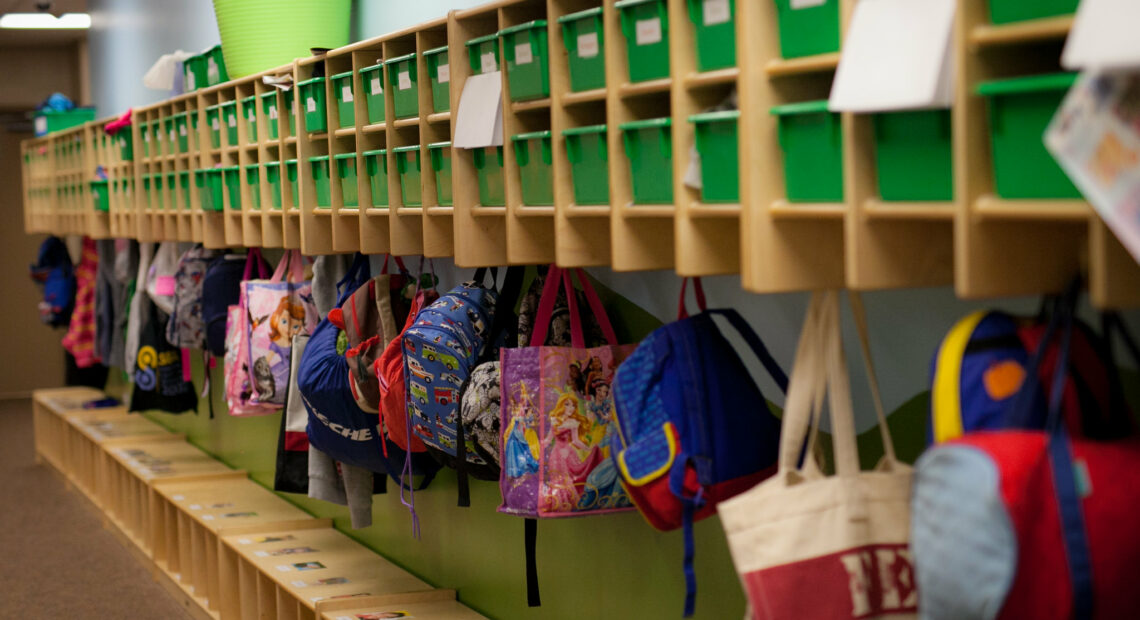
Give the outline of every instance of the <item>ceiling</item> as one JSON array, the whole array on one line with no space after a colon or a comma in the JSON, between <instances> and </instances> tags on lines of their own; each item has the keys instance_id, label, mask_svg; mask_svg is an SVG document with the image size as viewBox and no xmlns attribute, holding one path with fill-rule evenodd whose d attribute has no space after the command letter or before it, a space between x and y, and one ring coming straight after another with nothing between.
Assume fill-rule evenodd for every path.
<instances>
[{"instance_id":1,"label":"ceiling","mask_svg":"<svg viewBox=\"0 0 1140 620\"><path fill-rule=\"evenodd\" d=\"M0 47L16 47L57 46L75 42L85 39L87 35L87 30L22 30L0 29ZM0 14L12 12L40 12L37 5L46 4L50 5L48 12L57 15L64 13L87 12L87 0L0 0Z\"/></svg>"}]
</instances>

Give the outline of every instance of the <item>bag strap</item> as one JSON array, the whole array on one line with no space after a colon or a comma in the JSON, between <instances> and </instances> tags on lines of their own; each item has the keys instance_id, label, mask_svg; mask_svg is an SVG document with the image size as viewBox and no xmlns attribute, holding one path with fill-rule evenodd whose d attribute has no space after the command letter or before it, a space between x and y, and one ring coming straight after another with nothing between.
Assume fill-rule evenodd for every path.
<instances>
[{"instance_id":1,"label":"bag strap","mask_svg":"<svg viewBox=\"0 0 1140 620\"><path fill-rule=\"evenodd\" d=\"M798 341L782 418L778 466L781 473L786 475L799 470L804 441L813 437L812 426L813 415L812 410L821 383L826 380L820 376L820 364L821 352L817 343L820 333L820 318L823 292L814 292L810 300ZM810 454L805 460L810 460Z\"/></svg>"},{"instance_id":2,"label":"bag strap","mask_svg":"<svg viewBox=\"0 0 1140 620\"><path fill-rule=\"evenodd\" d=\"M886 459L892 464L898 462L882 399L878 380L870 349L869 332L866 319L866 314L861 295L855 291L848 291L849 299L859 338L861 352L865 367L874 406L880 429L880 433Z\"/></svg>"},{"instance_id":3,"label":"bag strap","mask_svg":"<svg viewBox=\"0 0 1140 620\"><path fill-rule=\"evenodd\" d=\"M299 250L293 249L285 252L269 280L271 282L278 283L287 281L293 283L301 282L304 278L304 267L302 258Z\"/></svg>"},{"instance_id":4,"label":"bag strap","mask_svg":"<svg viewBox=\"0 0 1140 620\"><path fill-rule=\"evenodd\" d=\"M706 300L701 279L700 277L693 277L694 293L699 311L703 312L707 310ZM681 283L680 297L678 309L678 320L689 318L689 314L685 304L685 299L688 282L690 278L684 276Z\"/></svg>"},{"instance_id":5,"label":"bag strap","mask_svg":"<svg viewBox=\"0 0 1140 620\"><path fill-rule=\"evenodd\" d=\"M576 268L572 271L577 277L582 290L600 328L608 344L612 346L618 346L617 338L604 307L584 271L580 268ZM565 280L566 291L570 312L572 342L574 338L574 331L578 332L578 341L573 345L581 348L585 347L584 337L580 315L575 311L576 301L576 295L570 279L569 271L564 271L566 275Z\"/></svg>"},{"instance_id":6,"label":"bag strap","mask_svg":"<svg viewBox=\"0 0 1140 620\"><path fill-rule=\"evenodd\" d=\"M253 276L253 267L256 265L258 272L258 278L263 279L269 276L268 266L261 252L260 248L255 247L248 250L242 280L250 280Z\"/></svg>"},{"instance_id":7,"label":"bag strap","mask_svg":"<svg viewBox=\"0 0 1140 620\"><path fill-rule=\"evenodd\" d=\"M557 297L557 292L562 280L561 268L552 264L548 270L536 312L535 325L530 341L531 346L544 346Z\"/></svg>"},{"instance_id":8,"label":"bag strap","mask_svg":"<svg viewBox=\"0 0 1140 620\"><path fill-rule=\"evenodd\" d=\"M708 312L724 317L743 338L751 350L761 362L768 373L783 393L787 394L788 384L787 376L748 322L743 319L735 309L715 309Z\"/></svg>"},{"instance_id":9,"label":"bag strap","mask_svg":"<svg viewBox=\"0 0 1140 620\"><path fill-rule=\"evenodd\" d=\"M336 287L338 296L336 307L340 307L349 296L360 286L369 279L369 274L370 270L368 257L358 252L355 256L354 260L343 278L337 282Z\"/></svg>"},{"instance_id":10,"label":"bag strap","mask_svg":"<svg viewBox=\"0 0 1140 620\"><path fill-rule=\"evenodd\" d=\"M541 606L537 569L536 554L537 518L525 518L524 526L525 567L528 607L537 607Z\"/></svg>"}]
</instances>

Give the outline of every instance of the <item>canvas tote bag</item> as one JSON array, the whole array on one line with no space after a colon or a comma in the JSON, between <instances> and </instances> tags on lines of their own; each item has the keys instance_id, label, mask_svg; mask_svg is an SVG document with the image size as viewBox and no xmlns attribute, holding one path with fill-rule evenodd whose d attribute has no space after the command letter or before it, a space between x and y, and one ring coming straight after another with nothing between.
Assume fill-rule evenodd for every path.
<instances>
[{"instance_id":1,"label":"canvas tote bag","mask_svg":"<svg viewBox=\"0 0 1140 620\"><path fill-rule=\"evenodd\" d=\"M754 619L819 618L839 619L874 618L914 618L918 599L909 548L909 503L912 469L896 459L875 383L873 368L868 365L886 456L873 471L860 471L848 375L842 351L837 291L814 293L798 347L782 423L778 473L752 489L718 506L736 568L741 577ZM836 475L824 475L813 457L801 459L802 454L813 455L824 392L828 392ZM853 296L852 304L864 349L864 360L869 361L861 303Z\"/></svg>"}]
</instances>

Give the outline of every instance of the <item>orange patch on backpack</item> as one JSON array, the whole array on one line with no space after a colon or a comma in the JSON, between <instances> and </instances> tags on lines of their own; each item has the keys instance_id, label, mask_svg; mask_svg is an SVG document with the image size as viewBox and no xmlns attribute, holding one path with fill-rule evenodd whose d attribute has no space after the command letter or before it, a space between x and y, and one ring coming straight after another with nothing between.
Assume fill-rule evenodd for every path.
<instances>
[{"instance_id":1,"label":"orange patch on backpack","mask_svg":"<svg viewBox=\"0 0 1140 620\"><path fill-rule=\"evenodd\" d=\"M992 400L999 401L1010 397L1018 391L1025 376L1025 370L1021 364L1012 360L1004 360L990 366L985 372L983 376L984 385L987 393Z\"/></svg>"}]
</instances>

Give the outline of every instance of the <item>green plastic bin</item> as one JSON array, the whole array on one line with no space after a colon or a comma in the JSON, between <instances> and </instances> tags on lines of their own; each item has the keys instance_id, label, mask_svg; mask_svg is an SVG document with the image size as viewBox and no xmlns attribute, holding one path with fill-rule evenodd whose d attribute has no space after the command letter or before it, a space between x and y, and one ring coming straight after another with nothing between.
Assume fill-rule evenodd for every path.
<instances>
[{"instance_id":1,"label":"green plastic bin","mask_svg":"<svg viewBox=\"0 0 1140 620\"><path fill-rule=\"evenodd\" d=\"M260 168L258 164L248 164L244 166L244 177L245 183L249 188L251 199L250 205L252 209L260 210L261 206L260 183Z\"/></svg>"},{"instance_id":2,"label":"green plastic bin","mask_svg":"<svg viewBox=\"0 0 1140 620\"><path fill-rule=\"evenodd\" d=\"M95 120L95 107L76 107L69 110L56 111L47 109L36 112L33 123L35 136L40 137L59 131L77 126L87 122Z\"/></svg>"},{"instance_id":3,"label":"green plastic bin","mask_svg":"<svg viewBox=\"0 0 1140 620\"><path fill-rule=\"evenodd\" d=\"M234 147L238 146L239 137L237 120L238 114L236 101L231 101L220 104L221 115L225 128L226 142L228 146Z\"/></svg>"},{"instance_id":4,"label":"green plastic bin","mask_svg":"<svg viewBox=\"0 0 1140 620\"><path fill-rule=\"evenodd\" d=\"M416 58L415 52L390 59L385 62L388 83L393 95L395 117L398 119L418 116L418 98Z\"/></svg>"},{"instance_id":5,"label":"green plastic bin","mask_svg":"<svg viewBox=\"0 0 1140 620\"><path fill-rule=\"evenodd\" d=\"M304 107L305 130L310 133L323 132L327 130L327 110L325 102L325 77L315 77L298 83L299 95Z\"/></svg>"},{"instance_id":6,"label":"green plastic bin","mask_svg":"<svg viewBox=\"0 0 1140 620\"><path fill-rule=\"evenodd\" d=\"M162 119L162 123L163 131L165 136L166 152L169 156L177 153L177 130L175 120L173 116Z\"/></svg>"},{"instance_id":7,"label":"green plastic bin","mask_svg":"<svg viewBox=\"0 0 1140 620\"><path fill-rule=\"evenodd\" d=\"M151 142L152 138L151 127L151 123L145 122L140 124L139 128L142 145L142 154L144 159L151 157Z\"/></svg>"},{"instance_id":8,"label":"green plastic bin","mask_svg":"<svg viewBox=\"0 0 1140 620\"><path fill-rule=\"evenodd\" d=\"M223 168L212 168L207 170L206 178L209 209L216 212L222 211L224 206L223 191Z\"/></svg>"},{"instance_id":9,"label":"green plastic bin","mask_svg":"<svg viewBox=\"0 0 1140 620\"><path fill-rule=\"evenodd\" d=\"M228 81L229 77L226 68L222 48L220 44L213 47L203 54L206 65L206 73L207 85L212 86Z\"/></svg>"},{"instance_id":10,"label":"green plastic bin","mask_svg":"<svg viewBox=\"0 0 1140 620\"><path fill-rule=\"evenodd\" d=\"M951 114L949 110L918 110L873 114L877 178L880 197L885 201L951 201L953 197Z\"/></svg>"},{"instance_id":11,"label":"green plastic bin","mask_svg":"<svg viewBox=\"0 0 1140 620\"><path fill-rule=\"evenodd\" d=\"M801 8L797 7L803 0L774 0L776 4L781 54L783 58L788 59L835 52L839 51L839 0L824 0L818 3L809 3Z\"/></svg>"},{"instance_id":12,"label":"green plastic bin","mask_svg":"<svg viewBox=\"0 0 1140 620\"><path fill-rule=\"evenodd\" d=\"M626 42L629 78L631 82L637 82L670 77L670 63L668 39L668 14L665 0L622 0L614 4L620 14L621 26Z\"/></svg>"},{"instance_id":13,"label":"green plastic bin","mask_svg":"<svg viewBox=\"0 0 1140 620\"><path fill-rule=\"evenodd\" d=\"M1004 24L1035 19L1074 14L1080 0L989 0L988 4L991 21L995 24Z\"/></svg>"},{"instance_id":14,"label":"green plastic bin","mask_svg":"<svg viewBox=\"0 0 1140 620\"><path fill-rule=\"evenodd\" d=\"M740 114L739 110L727 110L693 115L688 118L695 126L695 144L700 156L701 172L701 199L703 203L740 203L739 172L738 122Z\"/></svg>"},{"instance_id":15,"label":"green plastic bin","mask_svg":"<svg viewBox=\"0 0 1140 620\"><path fill-rule=\"evenodd\" d=\"M149 174L142 175L143 187L142 189L143 193L142 195L145 201L144 208L149 209L154 207L152 188L152 179L153 175Z\"/></svg>"},{"instance_id":16,"label":"green plastic bin","mask_svg":"<svg viewBox=\"0 0 1140 620\"><path fill-rule=\"evenodd\" d=\"M186 113L178 113L173 116L173 122L175 130L175 142L178 153L187 153L189 150L189 140L188 119Z\"/></svg>"},{"instance_id":17,"label":"green plastic bin","mask_svg":"<svg viewBox=\"0 0 1140 620\"><path fill-rule=\"evenodd\" d=\"M735 11L735 0L688 0L689 15L694 27L694 34L696 49L696 58L698 71L709 71L736 66Z\"/></svg>"},{"instance_id":18,"label":"green plastic bin","mask_svg":"<svg viewBox=\"0 0 1140 620\"><path fill-rule=\"evenodd\" d=\"M263 93L259 96L261 100L262 111L267 120L268 136L270 140L278 140L279 134L278 95L276 89Z\"/></svg>"},{"instance_id":19,"label":"green plastic bin","mask_svg":"<svg viewBox=\"0 0 1140 620\"><path fill-rule=\"evenodd\" d=\"M200 148L199 140L200 141L198 128L199 126L199 114L197 110L192 110L187 113L189 123L192 148L196 150Z\"/></svg>"},{"instance_id":20,"label":"green plastic bin","mask_svg":"<svg viewBox=\"0 0 1140 620\"><path fill-rule=\"evenodd\" d=\"M277 210L281 209L282 204L281 183L281 166L280 162L275 161L273 162L267 162L263 164L266 182L269 188L270 200L270 204L272 208Z\"/></svg>"},{"instance_id":21,"label":"green plastic bin","mask_svg":"<svg viewBox=\"0 0 1140 620\"><path fill-rule=\"evenodd\" d=\"M634 204L673 204L673 184L671 122L671 118L657 118L629 122L618 125L621 132L630 170Z\"/></svg>"},{"instance_id":22,"label":"green plastic bin","mask_svg":"<svg viewBox=\"0 0 1140 620\"><path fill-rule=\"evenodd\" d=\"M295 109L297 89L293 89L284 96L289 136L296 136L296 120Z\"/></svg>"},{"instance_id":23,"label":"green plastic bin","mask_svg":"<svg viewBox=\"0 0 1140 620\"><path fill-rule=\"evenodd\" d=\"M547 21L540 19L502 29L499 33L502 43L503 57L506 62L509 94L512 101L524 101L544 98L550 95L547 32Z\"/></svg>"},{"instance_id":24,"label":"green plastic bin","mask_svg":"<svg viewBox=\"0 0 1140 620\"><path fill-rule=\"evenodd\" d=\"M181 197L180 209L187 211L192 210L191 197L191 178L190 171L182 171L178 173L178 181Z\"/></svg>"},{"instance_id":25,"label":"green plastic bin","mask_svg":"<svg viewBox=\"0 0 1140 620\"><path fill-rule=\"evenodd\" d=\"M89 183L94 209L97 211L104 212L109 212L109 205L108 180L97 180Z\"/></svg>"},{"instance_id":26,"label":"green plastic bin","mask_svg":"<svg viewBox=\"0 0 1140 620\"><path fill-rule=\"evenodd\" d=\"M133 142L130 128L126 128L117 132L115 138L118 143L120 157L122 161L133 161Z\"/></svg>"},{"instance_id":27,"label":"green plastic bin","mask_svg":"<svg viewBox=\"0 0 1140 620\"><path fill-rule=\"evenodd\" d=\"M208 129L210 133L210 140L212 148L220 148L221 144L222 125L220 103L206 107L206 120Z\"/></svg>"},{"instance_id":28,"label":"green plastic bin","mask_svg":"<svg viewBox=\"0 0 1140 620\"><path fill-rule=\"evenodd\" d=\"M453 206L452 182L452 166L451 159L452 155L451 142L447 141L428 144L428 149L437 192L437 201L439 206Z\"/></svg>"},{"instance_id":29,"label":"green plastic bin","mask_svg":"<svg viewBox=\"0 0 1140 620\"><path fill-rule=\"evenodd\" d=\"M256 144L259 139L258 135L257 112L257 99L254 95L241 99L241 113L246 122L247 128L247 134L249 143Z\"/></svg>"},{"instance_id":30,"label":"green plastic bin","mask_svg":"<svg viewBox=\"0 0 1140 620\"><path fill-rule=\"evenodd\" d=\"M316 199L316 206L323 208L331 207L330 175L329 156L315 156L309 158L310 170L311 178L314 184Z\"/></svg>"},{"instance_id":31,"label":"green plastic bin","mask_svg":"<svg viewBox=\"0 0 1140 620\"><path fill-rule=\"evenodd\" d=\"M432 93L433 112L438 113L450 111L450 90L449 86L450 78L449 55L447 46L427 50L423 54L428 70Z\"/></svg>"},{"instance_id":32,"label":"green plastic bin","mask_svg":"<svg viewBox=\"0 0 1140 620\"><path fill-rule=\"evenodd\" d=\"M574 194L574 202L578 205L606 205L610 203L609 194L608 147L606 139L607 126L603 124L569 129L562 131L565 140L568 159L570 163Z\"/></svg>"},{"instance_id":33,"label":"green plastic bin","mask_svg":"<svg viewBox=\"0 0 1140 620\"><path fill-rule=\"evenodd\" d=\"M498 38L498 32L471 39L466 42L470 67L473 74L477 75L501 70L500 69Z\"/></svg>"},{"instance_id":34,"label":"green plastic bin","mask_svg":"<svg viewBox=\"0 0 1140 620\"><path fill-rule=\"evenodd\" d=\"M552 151L551 131L543 131L518 134L511 137L519 170L523 206L544 206L553 205Z\"/></svg>"},{"instance_id":35,"label":"green plastic bin","mask_svg":"<svg viewBox=\"0 0 1140 620\"><path fill-rule=\"evenodd\" d=\"M1049 199L1081 198L1081 194L1044 146L1042 136L1068 90L1076 80L1076 74L1064 73L1028 77L984 83L978 86L978 93L987 98L996 192L999 197L1006 199L1044 198Z\"/></svg>"},{"instance_id":36,"label":"green plastic bin","mask_svg":"<svg viewBox=\"0 0 1140 620\"><path fill-rule=\"evenodd\" d=\"M167 199L167 208L171 210L177 210L179 197L178 186L178 175L174 172L169 172L165 174L164 186Z\"/></svg>"},{"instance_id":37,"label":"green plastic bin","mask_svg":"<svg viewBox=\"0 0 1140 620\"><path fill-rule=\"evenodd\" d=\"M383 62L378 62L377 64L360 70L362 84L365 91L365 99L368 112L368 120L369 124L383 123L385 119L385 104L383 86Z\"/></svg>"},{"instance_id":38,"label":"green plastic bin","mask_svg":"<svg viewBox=\"0 0 1140 620\"><path fill-rule=\"evenodd\" d=\"M221 169L229 202L229 206L230 210L241 211L242 195L241 191L242 189L241 167L237 166L226 166Z\"/></svg>"},{"instance_id":39,"label":"green plastic bin","mask_svg":"<svg viewBox=\"0 0 1140 620\"><path fill-rule=\"evenodd\" d=\"M163 174L159 173L145 175L150 184L148 199L149 204L153 209L161 210L165 208L164 202L164 179Z\"/></svg>"},{"instance_id":40,"label":"green plastic bin","mask_svg":"<svg viewBox=\"0 0 1140 620\"><path fill-rule=\"evenodd\" d=\"M183 86L184 92L191 92L208 85L206 59L203 55L196 55L185 60L183 66L184 82Z\"/></svg>"},{"instance_id":41,"label":"green plastic bin","mask_svg":"<svg viewBox=\"0 0 1140 620\"><path fill-rule=\"evenodd\" d=\"M292 208L299 208L300 204L299 195L298 172L298 164L297 159L286 160L286 179L290 188L292 204L291 205Z\"/></svg>"},{"instance_id":42,"label":"green plastic bin","mask_svg":"<svg viewBox=\"0 0 1140 620\"><path fill-rule=\"evenodd\" d=\"M375 207L384 207L389 205L388 192L388 169L386 155L386 149L369 150L363 153L367 175L369 179L371 198L371 204Z\"/></svg>"},{"instance_id":43,"label":"green plastic bin","mask_svg":"<svg viewBox=\"0 0 1140 620\"><path fill-rule=\"evenodd\" d=\"M564 44L567 51L571 90L575 93L605 87L604 41L603 15L601 6L560 17L558 21L562 27Z\"/></svg>"},{"instance_id":44,"label":"green plastic bin","mask_svg":"<svg viewBox=\"0 0 1140 620\"><path fill-rule=\"evenodd\" d=\"M337 176L341 189L343 206L348 207L358 207L357 173L356 166L356 153L335 154L334 159L336 164Z\"/></svg>"},{"instance_id":45,"label":"green plastic bin","mask_svg":"<svg viewBox=\"0 0 1140 620\"><path fill-rule=\"evenodd\" d=\"M193 176L194 183L198 190L200 205L203 210L212 210L210 206L209 199L208 169L194 169Z\"/></svg>"},{"instance_id":46,"label":"green plastic bin","mask_svg":"<svg viewBox=\"0 0 1140 620\"><path fill-rule=\"evenodd\" d=\"M332 84L337 104L338 122L338 128L346 128L355 126L355 112L353 78L353 71L348 71L332 76Z\"/></svg>"},{"instance_id":47,"label":"green plastic bin","mask_svg":"<svg viewBox=\"0 0 1140 620\"><path fill-rule=\"evenodd\" d=\"M493 146L480 149L472 149L473 161L476 168L480 200L480 206L505 206L505 190L503 174L503 146Z\"/></svg>"},{"instance_id":48,"label":"green plastic bin","mask_svg":"<svg viewBox=\"0 0 1140 620\"><path fill-rule=\"evenodd\" d=\"M401 189L402 203L405 206L422 206L421 175L421 158L419 145L397 147L392 150L395 154Z\"/></svg>"},{"instance_id":49,"label":"green plastic bin","mask_svg":"<svg viewBox=\"0 0 1140 620\"><path fill-rule=\"evenodd\" d=\"M844 197L843 184L842 141L840 114L829 112L827 100L820 100L773 107L770 112L778 117L778 139L784 154L784 164L786 193L788 202L842 202Z\"/></svg>"}]
</instances>

